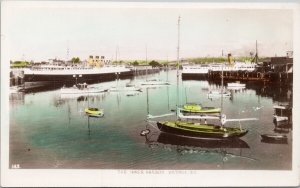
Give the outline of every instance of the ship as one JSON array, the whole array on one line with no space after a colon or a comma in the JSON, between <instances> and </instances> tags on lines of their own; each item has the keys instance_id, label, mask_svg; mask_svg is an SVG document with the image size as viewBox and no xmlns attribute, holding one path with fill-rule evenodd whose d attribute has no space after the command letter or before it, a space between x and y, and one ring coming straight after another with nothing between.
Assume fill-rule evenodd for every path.
<instances>
[{"instance_id":1,"label":"ship","mask_svg":"<svg viewBox=\"0 0 300 188\"><path fill-rule=\"evenodd\" d=\"M24 69L24 82L41 82L45 81L45 82L49 81L54 82L73 82L76 80L83 80L87 82L90 81L102 81L102 80L123 78L129 76L133 76L133 72L131 69L124 66L107 66L99 68L82 67L62 66L48 65L44 65L46 66L41 66Z\"/></svg>"},{"instance_id":2,"label":"ship","mask_svg":"<svg viewBox=\"0 0 300 188\"><path fill-rule=\"evenodd\" d=\"M228 63L224 64L218 63L207 64L191 65L183 65L182 68L182 77L185 78L201 77L205 77L210 71L217 71L222 72L220 71L228 72L243 71L252 72L256 70L257 68L257 63L251 62L233 62L231 54L228 54Z\"/></svg>"},{"instance_id":3,"label":"ship","mask_svg":"<svg viewBox=\"0 0 300 188\"><path fill-rule=\"evenodd\" d=\"M98 82L123 78L129 77L133 76L134 72L131 68L124 65L110 65L102 63L101 64L102 58L100 60L98 55L94 60L92 55L90 57L89 62L87 66L79 65L63 65L49 64L45 65L33 66L29 68L24 69L24 79L25 83L36 82L58 82L66 84L67 83L84 82L89 83L94 82Z\"/></svg>"},{"instance_id":4,"label":"ship","mask_svg":"<svg viewBox=\"0 0 300 188\"><path fill-rule=\"evenodd\" d=\"M205 64L201 65L188 65L182 66L183 68L182 74L208 74L210 70L211 71L222 71L222 64ZM227 64L223 65L223 71L247 71L251 72L255 70L256 66L256 64L254 63L250 63L238 62L233 65Z\"/></svg>"}]
</instances>

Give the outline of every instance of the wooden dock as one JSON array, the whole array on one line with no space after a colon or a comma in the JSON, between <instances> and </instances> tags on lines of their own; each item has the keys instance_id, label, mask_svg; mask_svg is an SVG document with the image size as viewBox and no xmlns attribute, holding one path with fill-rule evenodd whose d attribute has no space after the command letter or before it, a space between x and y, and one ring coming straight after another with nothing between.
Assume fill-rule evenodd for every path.
<instances>
[{"instance_id":1,"label":"wooden dock","mask_svg":"<svg viewBox=\"0 0 300 188\"><path fill-rule=\"evenodd\" d=\"M293 79L293 77L292 73L282 72L261 72L253 71L255 72L241 71L225 71L224 70L223 75L224 80L229 81L253 81L268 82L272 82L277 83L275 82L286 83L292 83ZM221 80L222 71L210 71L207 76L209 80Z\"/></svg>"}]
</instances>

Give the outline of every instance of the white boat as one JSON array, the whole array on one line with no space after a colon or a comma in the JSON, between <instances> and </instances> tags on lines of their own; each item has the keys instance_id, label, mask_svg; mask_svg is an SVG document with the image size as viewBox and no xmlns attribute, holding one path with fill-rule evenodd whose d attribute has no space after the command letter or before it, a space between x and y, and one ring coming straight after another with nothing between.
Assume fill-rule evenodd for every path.
<instances>
[{"instance_id":1,"label":"white boat","mask_svg":"<svg viewBox=\"0 0 300 188\"><path fill-rule=\"evenodd\" d=\"M133 92L137 91L141 92L142 90L142 88L133 84L126 84L126 86L122 86L112 87L108 90L111 92L124 92L122 91Z\"/></svg>"},{"instance_id":2,"label":"white boat","mask_svg":"<svg viewBox=\"0 0 300 188\"><path fill-rule=\"evenodd\" d=\"M145 81L140 83L142 85L170 85L170 83L166 81L163 81L159 79L150 79Z\"/></svg>"},{"instance_id":3,"label":"white boat","mask_svg":"<svg viewBox=\"0 0 300 188\"><path fill-rule=\"evenodd\" d=\"M290 114L291 116L292 111L291 107L288 105L275 105L274 107L273 105L274 111L273 118L274 122L279 123L280 121L280 123L284 122L288 122L289 118Z\"/></svg>"},{"instance_id":4,"label":"white boat","mask_svg":"<svg viewBox=\"0 0 300 188\"><path fill-rule=\"evenodd\" d=\"M246 84L242 84L239 82L232 82L227 84L228 88L245 88L246 86Z\"/></svg>"},{"instance_id":5,"label":"white boat","mask_svg":"<svg viewBox=\"0 0 300 188\"><path fill-rule=\"evenodd\" d=\"M72 86L74 87L68 88L64 88L66 87L61 88L60 92L62 93L60 94L82 94L99 93L105 92L109 89L98 88L92 87L87 87L89 86L85 83L81 84L79 84Z\"/></svg>"},{"instance_id":6,"label":"white boat","mask_svg":"<svg viewBox=\"0 0 300 188\"><path fill-rule=\"evenodd\" d=\"M218 90L214 91L211 91L207 94L208 98L212 98L227 97L231 97L231 93L229 92L223 91L223 95L221 92L222 91L216 91Z\"/></svg>"}]
</instances>

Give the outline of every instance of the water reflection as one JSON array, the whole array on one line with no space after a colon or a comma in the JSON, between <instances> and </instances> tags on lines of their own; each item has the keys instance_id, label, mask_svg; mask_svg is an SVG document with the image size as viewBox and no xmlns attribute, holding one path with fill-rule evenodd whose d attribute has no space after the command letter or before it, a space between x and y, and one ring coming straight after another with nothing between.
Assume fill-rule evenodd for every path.
<instances>
[{"instance_id":1,"label":"water reflection","mask_svg":"<svg viewBox=\"0 0 300 188\"><path fill-rule=\"evenodd\" d=\"M187 155L191 154L202 155L209 158L210 155L220 155L220 160L222 161L223 165L222 167L224 168L224 163L228 161L229 159L234 158L242 158L248 160L256 161L256 159L243 154L243 150L247 150L250 151L250 146L244 141L238 138L234 139L209 139L201 138L183 137L178 135L170 134L162 132L150 132L151 133L145 135L145 143L153 150L161 148L164 150L172 152L174 151L181 155Z\"/></svg>"},{"instance_id":2,"label":"water reflection","mask_svg":"<svg viewBox=\"0 0 300 188\"><path fill-rule=\"evenodd\" d=\"M147 143L156 142L163 144L167 144L179 146L195 147L200 148L250 148L248 144L244 141L238 138L234 139L220 139L200 138L187 137L161 132L158 136L156 140L152 141L154 140L149 139L151 136L146 135L146 141Z\"/></svg>"}]
</instances>

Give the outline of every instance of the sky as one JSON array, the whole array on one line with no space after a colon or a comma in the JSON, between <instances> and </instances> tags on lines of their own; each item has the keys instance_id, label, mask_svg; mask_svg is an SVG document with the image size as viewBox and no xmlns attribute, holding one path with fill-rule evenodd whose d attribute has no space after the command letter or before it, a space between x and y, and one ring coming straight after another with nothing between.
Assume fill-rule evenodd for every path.
<instances>
[{"instance_id":1,"label":"sky","mask_svg":"<svg viewBox=\"0 0 300 188\"><path fill-rule=\"evenodd\" d=\"M113 7L91 6L87 3L83 6L79 6L75 3L69 2L68 6L30 6L22 4L17 6L4 6L4 28L1 34L8 44L7 51L11 60L29 60L40 61L54 58L65 59L75 57L82 59L87 59L89 55L102 55L111 60L146 60L171 60L175 60L177 56L178 17L181 16L180 27L180 58L205 57L222 56L222 49L224 54L231 53L235 56L249 56L250 52L255 52L255 41L258 40L258 56L284 56L286 51L293 50L293 12L288 9L222 9L185 7L169 7L165 5L159 8L135 7Z\"/></svg>"}]
</instances>

